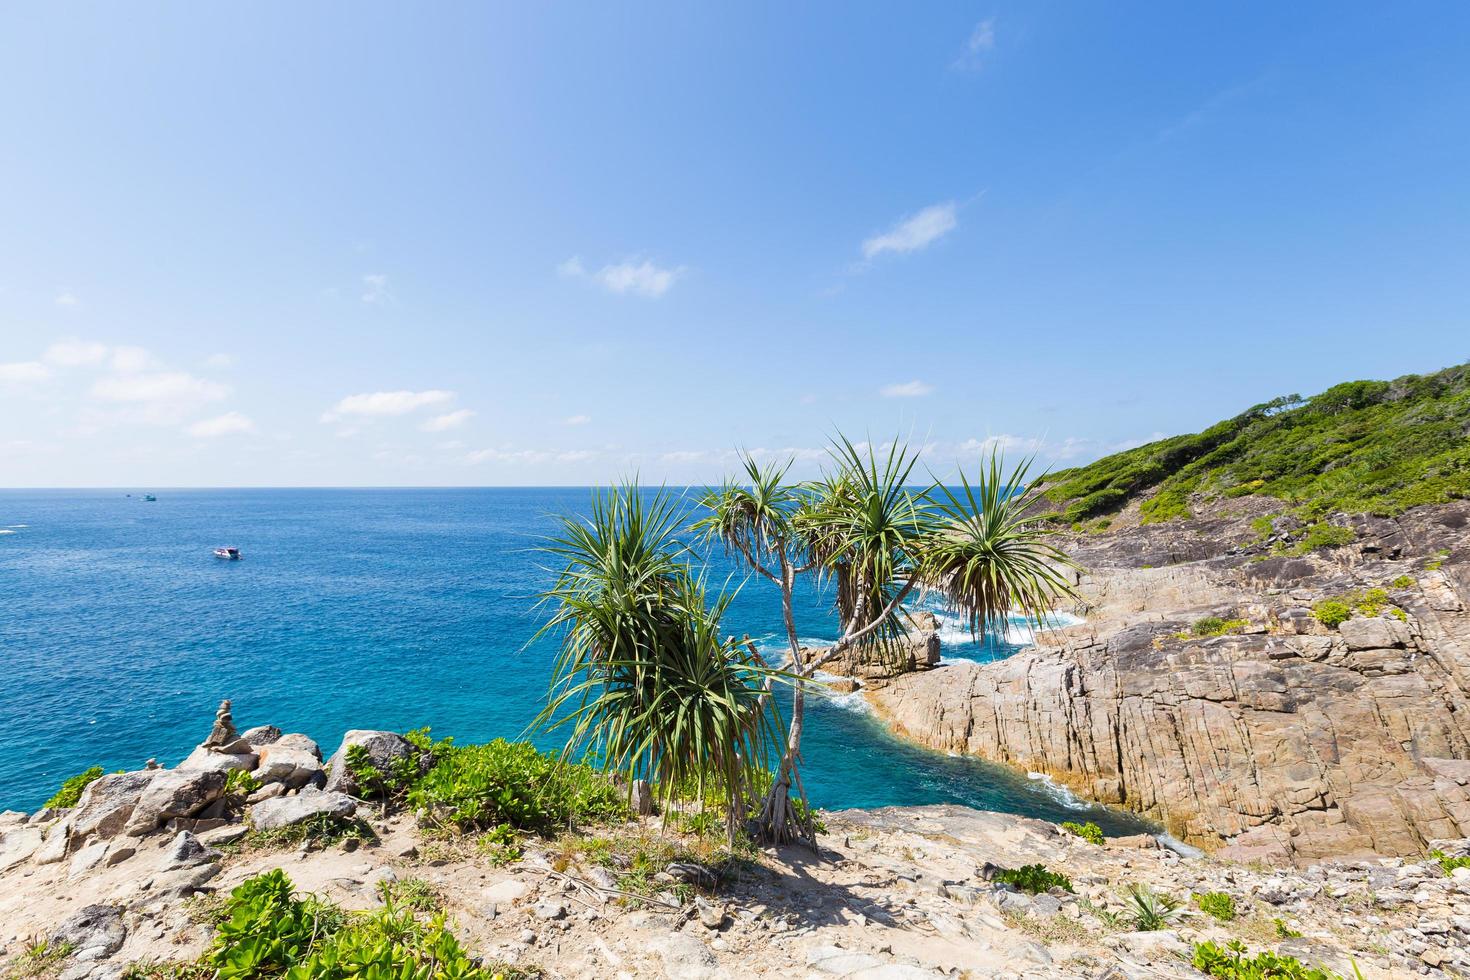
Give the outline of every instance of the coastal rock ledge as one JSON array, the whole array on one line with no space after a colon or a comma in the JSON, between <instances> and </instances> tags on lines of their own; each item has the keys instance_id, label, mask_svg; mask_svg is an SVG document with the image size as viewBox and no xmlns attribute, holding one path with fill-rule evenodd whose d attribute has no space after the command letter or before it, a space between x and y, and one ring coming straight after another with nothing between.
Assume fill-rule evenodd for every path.
<instances>
[{"instance_id":1,"label":"coastal rock ledge","mask_svg":"<svg viewBox=\"0 0 1470 980\"><path fill-rule=\"evenodd\" d=\"M1247 497L1204 519L1150 525L1072 537L1066 547L1089 570L1078 582L1086 603L1084 624L1041 633L1035 646L994 664L955 663L898 677L868 690L868 699L899 734L935 749L969 754L1049 776L1082 795L1155 817L1180 838L1233 859L1304 862L1330 856L1423 854L1430 840L1470 834L1470 503L1417 508L1396 519L1335 518L1352 529L1353 545L1292 555L1259 530L1271 502Z\"/></svg>"}]
</instances>

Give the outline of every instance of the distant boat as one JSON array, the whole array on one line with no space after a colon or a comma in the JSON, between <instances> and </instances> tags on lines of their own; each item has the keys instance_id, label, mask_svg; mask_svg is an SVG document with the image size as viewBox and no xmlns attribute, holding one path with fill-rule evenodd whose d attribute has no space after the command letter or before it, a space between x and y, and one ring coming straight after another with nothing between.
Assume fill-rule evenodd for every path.
<instances>
[{"instance_id":1,"label":"distant boat","mask_svg":"<svg viewBox=\"0 0 1470 980\"><path fill-rule=\"evenodd\" d=\"M157 500L156 496L152 494L145 494L143 498L144 502L153 502Z\"/></svg>"},{"instance_id":2,"label":"distant boat","mask_svg":"<svg viewBox=\"0 0 1470 980\"><path fill-rule=\"evenodd\" d=\"M240 560L241 556L239 549L235 547L219 547L214 549L214 554L216 558L231 560Z\"/></svg>"}]
</instances>

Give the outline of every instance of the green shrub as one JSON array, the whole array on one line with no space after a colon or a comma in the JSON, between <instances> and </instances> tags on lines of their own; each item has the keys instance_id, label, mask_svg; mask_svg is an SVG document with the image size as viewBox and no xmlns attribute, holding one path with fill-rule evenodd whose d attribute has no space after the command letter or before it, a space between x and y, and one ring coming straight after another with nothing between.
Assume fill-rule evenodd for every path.
<instances>
[{"instance_id":1,"label":"green shrub","mask_svg":"<svg viewBox=\"0 0 1470 980\"><path fill-rule=\"evenodd\" d=\"M1308 527L1304 536L1294 546L1294 554L1303 555L1319 549L1340 547L1352 543L1355 539L1355 534L1351 529L1337 526L1322 522L1317 522Z\"/></svg>"},{"instance_id":2,"label":"green shrub","mask_svg":"<svg viewBox=\"0 0 1470 980\"><path fill-rule=\"evenodd\" d=\"M1100 845L1104 844L1104 836L1100 827L1093 821L1082 823L1071 821L1065 821L1060 824L1062 829L1093 844Z\"/></svg>"},{"instance_id":3,"label":"green shrub","mask_svg":"<svg viewBox=\"0 0 1470 980\"><path fill-rule=\"evenodd\" d=\"M1446 876L1451 875L1453 871L1459 868L1470 868L1470 856L1456 857L1450 857L1440 850L1433 850L1430 856L1438 862Z\"/></svg>"},{"instance_id":4,"label":"green shrub","mask_svg":"<svg viewBox=\"0 0 1470 980\"><path fill-rule=\"evenodd\" d=\"M1278 938L1284 939L1297 938L1301 938L1303 933L1291 928L1284 920L1278 917L1272 920L1275 932Z\"/></svg>"},{"instance_id":5,"label":"green shrub","mask_svg":"<svg viewBox=\"0 0 1470 980\"><path fill-rule=\"evenodd\" d=\"M317 814L305 820L288 826L265 831L251 830L244 841L249 848L274 848L295 846L309 840L324 846L352 841L371 841L376 837L370 827L360 819L352 818L344 819L325 814Z\"/></svg>"},{"instance_id":6,"label":"green shrub","mask_svg":"<svg viewBox=\"0 0 1470 980\"><path fill-rule=\"evenodd\" d=\"M1352 616L1352 609L1346 604L1337 600L1321 600L1313 606L1313 611L1317 620L1329 629L1335 629Z\"/></svg>"},{"instance_id":7,"label":"green shrub","mask_svg":"<svg viewBox=\"0 0 1470 980\"><path fill-rule=\"evenodd\" d=\"M291 881L280 868L246 880L231 892L213 942L200 961L220 980L251 980L278 976L288 980L350 980L354 978L392 980L490 980L498 971L469 957L446 927L442 913L423 923L391 899L383 909L351 914L318 899L296 897Z\"/></svg>"},{"instance_id":8,"label":"green shrub","mask_svg":"<svg viewBox=\"0 0 1470 980\"><path fill-rule=\"evenodd\" d=\"M1196 895L1196 902L1201 910L1221 922L1227 922L1233 920L1236 916L1236 910L1233 898L1228 893L1220 892L1208 892Z\"/></svg>"},{"instance_id":9,"label":"green shrub","mask_svg":"<svg viewBox=\"0 0 1470 980\"><path fill-rule=\"evenodd\" d=\"M89 784L103 775L103 770L101 766L94 766L81 773L65 780L55 794L45 802L44 806L48 808L70 808L76 806L83 791Z\"/></svg>"},{"instance_id":10,"label":"green shrub","mask_svg":"<svg viewBox=\"0 0 1470 980\"><path fill-rule=\"evenodd\" d=\"M1390 585L1396 589L1406 589L1413 588L1416 584L1416 580L1412 577L1408 575L1401 575L1393 579Z\"/></svg>"},{"instance_id":11,"label":"green shrub","mask_svg":"<svg viewBox=\"0 0 1470 980\"><path fill-rule=\"evenodd\" d=\"M1249 621L1244 619L1224 619L1220 617L1210 616L1195 621L1191 628L1191 635L1198 638L1213 637L1240 631L1249 625Z\"/></svg>"},{"instance_id":12,"label":"green shrub","mask_svg":"<svg viewBox=\"0 0 1470 980\"><path fill-rule=\"evenodd\" d=\"M1168 895L1158 893L1143 885L1134 885L1129 891L1129 911L1136 931L1155 931L1165 928L1179 913L1179 902Z\"/></svg>"},{"instance_id":13,"label":"green shrub","mask_svg":"<svg viewBox=\"0 0 1470 980\"><path fill-rule=\"evenodd\" d=\"M512 863L521 859L524 853L519 834L508 824L501 824L480 835L476 842L477 850L497 866Z\"/></svg>"},{"instance_id":14,"label":"green shrub","mask_svg":"<svg viewBox=\"0 0 1470 980\"><path fill-rule=\"evenodd\" d=\"M1254 957L1246 956L1247 949L1239 940L1231 940L1224 949L1214 942L1196 943L1191 964L1206 975L1234 980L1342 980L1339 976L1315 967L1309 967L1293 957L1266 951Z\"/></svg>"},{"instance_id":15,"label":"green shrub","mask_svg":"<svg viewBox=\"0 0 1470 980\"><path fill-rule=\"evenodd\" d=\"M610 780L585 765L565 762L554 755L541 753L528 743L498 739L490 743L448 748L429 771L415 782L408 794L409 805L427 810L431 820L463 830L480 829L505 824L517 829L543 834L566 826L574 820L588 821L626 817L626 800Z\"/></svg>"},{"instance_id":16,"label":"green shrub","mask_svg":"<svg viewBox=\"0 0 1470 980\"><path fill-rule=\"evenodd\" d=\"M1031 894L1045 893L1055 886L1069 892L1073 891L1072 883L1066 875L1050 871L1040 864L1031 864L1015 869L1002 869L995 874L993 880L1011 885L1021 891Z\"/></svg>"}]
</instances>

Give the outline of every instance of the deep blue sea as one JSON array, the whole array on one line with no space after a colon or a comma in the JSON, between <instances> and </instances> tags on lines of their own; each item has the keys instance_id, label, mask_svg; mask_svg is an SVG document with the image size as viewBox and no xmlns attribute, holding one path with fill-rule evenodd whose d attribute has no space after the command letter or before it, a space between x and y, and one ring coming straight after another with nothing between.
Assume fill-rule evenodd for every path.
<instances>
[{"instance_id":1,"label":"deep blue sea","mask_svg":"<svg viewBox=\"0 0 1470 980\"><path fill-rule=\"evenodd\" d=\"M35 809L66 776L98 763L110 769L139 767L151 755L172 766L208 734L219 700L231 697L239 728L269 723L311 735L330 753L347 729L431 727L462 742L521 736L543 701L554 651L550 641L527 645L541 623L533 598L551 579L537 545L558 528L557 517L586 510L589 489L557 489L167 490L145 503L142 491L0 491L0 808ZM815 805L831 808L950 802L1053 819L1095 819L1110 832L1134 832L1143 826L1127 815L1078 803L1043 782L988 764L917 749L890 737L857 696L813 699L804 740L804 781ZM779 595L761 579L742 587L726 622L730 633L749 633L779 652ZM944 633L946 658L995 659L1014 652L1029 633L1023 622L1007 637L974 639L951 618ZM814 587L802 595L798 629L813 641L831 638L830 602ZM238 546L245 558L235 563L212 557L215 545ZM717 555L711 580L720 582L737 569Z\"/></svg>"}]
</instances>

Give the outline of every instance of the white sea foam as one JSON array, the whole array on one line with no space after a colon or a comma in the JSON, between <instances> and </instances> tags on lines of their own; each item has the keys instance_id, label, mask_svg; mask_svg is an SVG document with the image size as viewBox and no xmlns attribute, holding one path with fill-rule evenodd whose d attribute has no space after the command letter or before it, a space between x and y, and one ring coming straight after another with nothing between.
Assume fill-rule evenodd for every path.
<instances>
[{"instance_id":1,"label":"white sea foam","mask_svg":"<svg viewBox=\"0 0 1470 980\"><path fill-rule=\"evenodd\" d=\"M1161 845L1187 859L1196 859L1205 856L1203 851L1185 843L1165 832L1154 835Z\"/></svg>"},{"instance_id":2,"label":"white sea foam","mask_svg":"<svg viewBox=\"0 0 1470 980\"><path fill-rule=\"evenodd\" d=\"M827 700L831 704L839 709L859 714L871 714L873 709L864 696L861 689L850 693L841 695L833 694Z\"/></svg>"},{"instance_id":3,"label":"white sea foam","mask_svg":"<svg viewBox=\"0 0 1470 980\"><path fill-rule=\"evenodd\" d=\"M1041 785L1042 790L1068 809L1081 810L1091 809L1091 804L1079 798L1069 790L1055 783L1050 776L1037 772L1027 772L1028 779Z\"/></svg>"},{"instance_id":4,"label":"white sea foam","mask_svg":"<svg viewBox=\"0 0 1470 980\"><path fill-rule=\"evenodd\" d=\"M17 533L13 530L7 529L0 529L0 535L12 534Z\"/></svg>"},{"instance_id":5,"label":"white sea foam","mask_svg":"<svg viewBox=\"0 0 1470 980\"><path fill-rule=\"evenodd\" d=\"M21 529L28 528L29 525L25 524L16 524L12 525L8 525L7 528L14 528Z\"/></svg>"}]
</instances>

